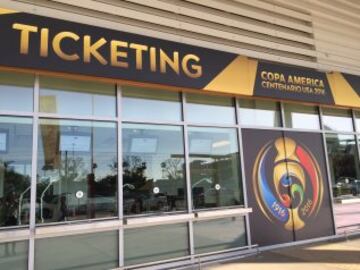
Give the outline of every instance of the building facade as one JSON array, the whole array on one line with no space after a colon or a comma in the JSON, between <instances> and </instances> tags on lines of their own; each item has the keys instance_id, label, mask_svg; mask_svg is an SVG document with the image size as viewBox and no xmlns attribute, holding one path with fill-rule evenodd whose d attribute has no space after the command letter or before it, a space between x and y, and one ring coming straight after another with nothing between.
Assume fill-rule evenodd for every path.
<instances>
[{"instance_id":1,"label":"building facade","mask_svg":"<svg viewBox=\"0 0 360 270\"><path fill-rule=\"evenodd\" d=\"M0 269L173 269L228 259L270 248L335 238L360 232L360 168L359 158L360 114L360 34L359 2L349 0L323 1L243 0L223 1L136 1L75 1L3 1L0 13Z\"/></svg>"}]
</instances>

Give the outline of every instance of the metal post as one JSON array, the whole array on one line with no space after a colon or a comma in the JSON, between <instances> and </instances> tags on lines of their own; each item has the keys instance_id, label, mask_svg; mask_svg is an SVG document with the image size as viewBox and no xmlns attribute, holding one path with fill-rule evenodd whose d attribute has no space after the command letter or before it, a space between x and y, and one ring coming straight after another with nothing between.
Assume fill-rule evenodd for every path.
<instances>
[{"instance_id":1,"label":"metal post","mask_svg":"<svg viewBox=\"0 0 360 270\"><path fill-rule=\"evenodd\" d=\"M238 147L240 155L240 165L241 169L242 187L243 189L244 207L248 209L247 183L246 185L246 182L245 165L243 147L242 135L242 131L240 123L240 117L239 106L240 106L237 98L235 98L235 108L236 118L238 125L238 129L237 127L238 133ZM247 245L251 247L251 234L250 225L249 214L248 214L246 215L245 216L245 222L247 241Z\"/></svg>"},{"instance_id":2,"label":"metal post","mask_svg":"<svg viewBox=\"0 0 360 270\"><path fill-rule=\"evenodd\" d=\"M28 269L33 270L34 268L35 243L36 209L36 198L37 176L37 166L38 144L38 132L39 118L38 114L39 110L39 75L37 74L35 75L34 90L33 98L34 114L33 120L32 147L32 173L31 178L30 201L30 223L29 227L30 231L29 247L28 252Z\"/></svg>"},{"instance_id":3,"label":"metal post","mask_svg":"<svg viewBox=\"0 0 360 270\"><path fill-rule=\"evenodd\" d=\"M117 165L118 171L118 182L117 187L118 185L118 212L119 220L122 221L123 219L123 175L122 152L122 121L121 108L122 94L120 85L116 85L117 107L117 159L118 167ZM122 267L124 266L124 230L122 226L119 229L119 266Z\"/></svg>"},{"instance_id":4,"label":"metal post","mask_svg":"<svg viewBox=\"0 0 360 270\"><path fill-rule=\"evenodd\" d=\"M328 189L330 196L331 203L330 201L332 216L334 226L334 230L335 234L338 234L335 215L334 210L334 201L332 187L331 175L329 161L327 148L326 139L326 135L324 127L323 118L323 114L322 109L319 105L320 126L322 135L323 143L325 158L326 168L328 184Z\"/></svg>"},{"instance_id":5,"label":"metal post","mask_svg":"<svg viewBox=\"0 0 360 270\"><path fill-rule=\"evenodd\" d=\"M183 120L184 124L183 127L184 145L185 163L186 185L187 203L187 207L188 213L192 213L193 211L192 191L191 184L190 171L189 150L188 133L188 129L186 115L186 95L183 91L182 96L182 108ZM193 262L195 253L194 242L194 236L193 223L191 220L188 222L189 232L189 243L191 259Z\"/></svg>"}]
</instances>

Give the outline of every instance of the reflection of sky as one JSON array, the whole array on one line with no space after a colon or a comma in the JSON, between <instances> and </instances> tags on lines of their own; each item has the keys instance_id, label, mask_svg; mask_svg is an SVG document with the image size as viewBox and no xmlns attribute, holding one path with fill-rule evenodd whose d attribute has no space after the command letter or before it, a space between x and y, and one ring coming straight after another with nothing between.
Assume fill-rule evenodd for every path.
<instances>
[{"instance_id":1,"label":"reflection of sky","mask_svg":"<svg viewBox=\"0 0 360 270\"><path fill-rule=\"evenodd\" d=\"M134 120L151 120L174 121L181 121L181 106L180 102L168 101L162 101L149 99L145 99L126 97L122 97L122 116L125 120L129 119Z\"/></svg>"},{"instance_id":2,"label":"reflection of sky","mask_svg":"<svg viewBox=\"0 0 360 270\"><path fill-rule=\"evenodd\" d=\"M235 111L234 107L228 106L219 106L203 104L199 104L187 103L186 105L187 119L189 122L196 123L207 123L230 124L235 124Z\"/></svg>"},{"instance_id":3,"label":"reflection of sky","mask_svg":"<svg viewBox=\"0 0 360 270\"><path fill-rule=\"evenodd\" d=\"M291 112L291 127L295 128L312 129L320 129L319 116L314 114L303 113L297 112Z\"/></svg>"},{"instance_id":4,"label":"reflection of sky","mask_svg":"<svg viewBox=\"0 0 360 270\"><path fill-rule=\"evenodd\" d=\"M141 158L141 162L145 162L147 168L145 172L146 177L150 179L161 179L167 175L163 173L162 163L171 158L183 158L184 154L182 134L182 127L171 126L151 125L123 124L123 138L124 160L129 159L131 162L131 158L137 157ZM145 138L151 144L157 143L155 145L150 145L142 143ZM182 163L179 164L179 169L181 169ZM133 145L139 143L142 145Z\"/></svg>"},{"instance_id":5,"label":"reflection of sky","mask_svg":"<svg viewBox=\"0 0 360 270\"><path fill-rule=\"evenodd\" d=\"M45 89L41 89L40 94L40 108L46 108L45 111L51 113L57 113L63 115L92 115L114 117L115 113L116 101L115 96L105 95L92 94L77 92L64 91ZM52 102L55 102L55 106L52 106ZM48 100L49 104L45 104Z\"/></svg>"},{"instance_id":6,"label":"reflection of sky","mask_svg":"<svg viewBox=\"0 0 360 270\"><path fill-rule=\"evenodd\" d=\"M256 126L262 126L271 127L278 126L279 120L279 116L278 112L267 110L256 109L240 108L240 120L243 125Z\"/></svg>"},{"instance_id":7,"label":"reflection of sky","mask_svg":"<svg viewBox=\"0 0 360 270\"><path fill-rule=\"evenodd\" d=\"M353 131L353 128L352 119L349 117L334 116L324 115L323 118L324 125L326 129L330 130L341 131Z\"/></svg>"},{"instance_id":8,"label":"reflection of sky","mask_svg":"<svg viewBox=\"0 0 360 270\"><path fill-rule=\"evenodd\" d=\"M114 171L111 170L111 166L117 161L116 124L103 122L73 121L41 120L42 125L40 126L39 133L40 142L39 143L38 173L42 176L56 172L60 168L55 168L54 172L49 171L47 172L43 170L45 158L53 157L56 160L55 153L48 157L45 157L45 153L54 152L61 155L62 166L61 167L62 172L61 173L63 176L66 159L70 166L75 159L78 163L78 173L84 175L84 179L91 171L91 162L96 163L97 167L94 169L96 180L100 180L109 175L113 175ZM77 135L86 136L93 141L90 151L76 151L79 150L83 150L83 147L74 147L74 151L61 151L60 147L61 143L57 145L48 145L49 142L43 141L49 138L43 136L44 128L52 128L56 129L59 122L63 125L65 123L72 126L68 126L60 125L60 131L61 133L60 138L64 135ZM89 127L89 125L93 125L94 127ZM48 149L44 148L44 144Z\"/></svg>"},{"instance_id":9,"label":"reflection of sky","mask_svg":"<svg viewBox=\"0 0 360 270\"><path fill-rule=\"evenodd\" d=\"M226 155L230 153L238 152L238 146L237 142L236 129L230 128L211 128L193 127L189 127L188 131L189 133L189 142L190 146L189 148L190 154L194 155L198 154L219 155Z\"/></svg>"},{"instance_id":10,"label":"reflection of sky","mask_svg":"<svg viewBox=\"0 0 360 270\"><path fill-rule=\"evenodd\" d=\"M5 110L29 111L32 111L33 103L33 93L32 88L30 88L19 86L0 85L1 98L0 99L0 109Z\"/></svg>"}]
</instances>

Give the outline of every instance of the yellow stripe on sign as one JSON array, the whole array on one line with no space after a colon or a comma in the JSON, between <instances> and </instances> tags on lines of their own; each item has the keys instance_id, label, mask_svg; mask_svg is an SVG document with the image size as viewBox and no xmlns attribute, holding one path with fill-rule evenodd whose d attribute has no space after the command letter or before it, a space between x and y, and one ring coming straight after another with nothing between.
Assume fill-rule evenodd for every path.
<instances>
[{"instance_id":1,"label":"yellow stripe on sign","mask_svg":"<svg viewBox=\"0 0 360 270\"><path fill-rule=\"evenodd\" d=\"M242 56L238 56L226 67L206 86L203 89L207 91L223 92L224 93L238 94L252 96L253 94L256 75L257 67L257 60L251 60L246 57Z\"/></svg>"},{"instance_id":2,"label":"yellow stripe on sign","mask_svg":"<svg viewBox=\"0 0 360 270\"><path fill-rule=\"evenodd\" d=\"M8 9L0 8L0 15L8 14L17 13L18 11Z\"/></svg>"},{"instance_id":3,"label":"yellow stripe on sign","mask_svg":"<svg viewBox=\"0 0 360 270\"><path fill-rule=\"evenodd\" d=\"M332 72L334 73L328 73L326 74L334 99L335 104L338 105L354 107L360 107L360 98L353 88L351 86L343 76L341 73L337 72Z\"/></svg>"}]
</instances>

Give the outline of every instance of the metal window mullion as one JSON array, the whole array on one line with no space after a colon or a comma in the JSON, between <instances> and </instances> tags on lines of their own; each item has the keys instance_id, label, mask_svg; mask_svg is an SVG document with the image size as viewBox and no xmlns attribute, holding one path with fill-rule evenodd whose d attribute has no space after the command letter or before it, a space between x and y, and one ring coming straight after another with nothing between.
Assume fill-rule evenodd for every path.
<instances>
[{"instance_id":1,"label":"metal window mullion","mask_svg":"<svg viewBox=\"0 0 360 270\"><path fill-rule=\"evenodd\" d=\"M242 187L243 191L244 207L248 209L248 201L247 190L246 177L245 170L244 155L243 148L242 135L242 131L241 127L240 120L239 102L237 98L235 98L235 110L238 127L237 126L238 134L238 148L240 156L240 165L241 169ZM246 215L245 216L245 225L247 241L247 245L251 247L251 234L250 225L249 214L248 214Z\"/></svg>"},{"instance_id":2,"label":"metal window mullion","mask_svg":"<svg viewBox=\"0 0 360 270\"><path fill-rule=\"evenodd\" d=\"M188 127L187 123L186 98L186 93L182 92L181 96L182 98L181 102L182 106L182 112L184 125L183 128L184 153L185 157L185 171L186 181L187 207L188 213L192 213L193 212L192 189L191 187L190 168L189 145L188 140ZM189 222L188 220L189 238L189 244L191 260L193 261L195 258L194 235L193 222L191 219Z\"/></svg>"},{"instance_id":3,"label":"metal window mullion","mask_svg":"<svg viewBox=\"0 0 360 270\"><path fill-rule=\"evenodd\" d=\"M322 108L320 105L319 107L320 125L323 143L325 158L325 162L328 184L328 189L330 196L330 201L332 216L332 218L334 226L334 230L336 235L338 234L337 226L334 209L334 201L332 187L332 179L330 168L329 158L328 155L326 139L326 133L324 129Z\"/></svg>"},{"instance_id":4,"label":"metal window mullion","mask_svg":"<svg viewBox=\"0 0 360 270\"><path fill-rule=\"evenodd\" d=\"M117 99L117 146L118 180L117 186L118 188L118 216L121 221L123 220L123 175L122 170L123 172L122 155L122 124L121 117L122 119L121 110L121 105L122 95L121 86L117 84L116 87ZM118 249L119 255L118 253L119 259L119 266L122 267L124 266L124 229L122 225L119 229Z\"/></svg>"},{"instance_id":5,"label":"metal window mullion","mask_svg":"<svg viewBox=\"0 0 360 270\"><path fill-rule=\"evenodd\" d=\"M34 265L35 257L35 240L36 218L36 198L37 176L37 165L38 143L38 127L39 117L38 113L39 109L39 76L40 75L36 74L34 83L33 104L33 109L34 113L33 116L32 149L32 170L31 177L30 200L30 225L29 223L30 234L28 254L28 269L32 270L36 267Z\"/></svg>"},{"instance_id":6,"label":"metal window mullion","mask_svg":"<svg viewBox=\"0 0 360 270\"><path fill-rule=\"evenodd\" d=\"M279 103L280 108L281 122L281 126L284 128L286 128L286 124L285 120L286 122L285 115L285 108L284 103L285 102L281 101Z\"/></svg>"}]
</instances>

